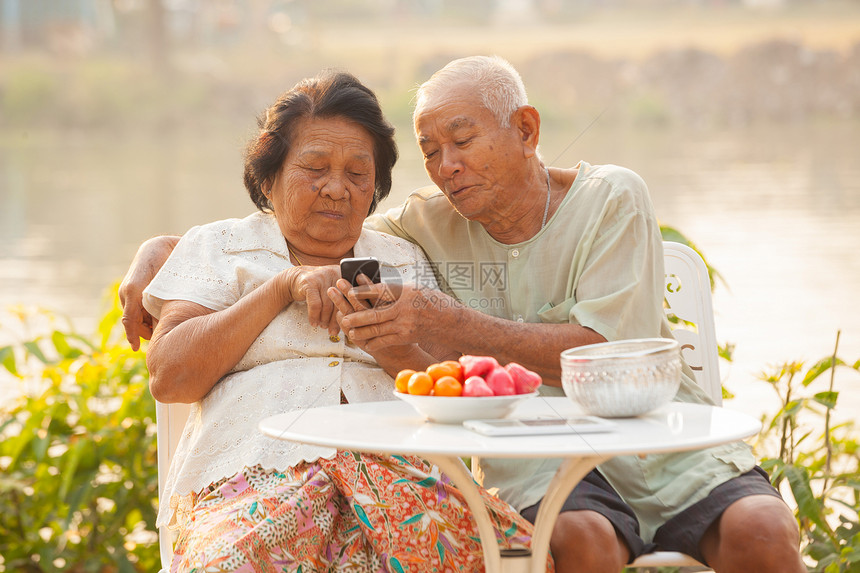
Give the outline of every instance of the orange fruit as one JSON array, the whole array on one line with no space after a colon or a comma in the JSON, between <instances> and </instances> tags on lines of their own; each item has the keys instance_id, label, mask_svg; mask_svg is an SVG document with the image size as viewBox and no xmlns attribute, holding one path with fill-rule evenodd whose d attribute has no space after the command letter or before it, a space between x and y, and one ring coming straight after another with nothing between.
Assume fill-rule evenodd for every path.
<instances>
[{"instance_id":1,"label":"orange fruit","mask_svg":"<svg viewBox=\"0 0 860 573\"><path fill-rule=\"evenodd\" d=\"M410 376L416 372L411 369L405 369L400 371L397 375L395 379L395 387L398 392L404 393L408 393L408 383Z\"/></svg>"},{"instance_id":2,"label":"orange fruit","mask_svg":"<svg viewBox=\"0 0 860 573\"><path fill-rule=\"evenodd\" d=\"M462 394L463 386L454 376L443 376L436 381L434 387L434 396L459 396Z\"/></svg>"},{"instance_id":3,"label":"orange fruit","mask_svg":"<svg viewBox=\"0 0 860 573\"><path fill-rule=\"evenodd\" d=\"M452 371L451 377L452 376L462 383L464 380L463 370L462 366L458 361L454 360L450 360L440 363L449 367Z\"/></svg>"},{"instance_id":4,"label":"orange fruit","mask_svg":"<svg viewBox=\"0 0 860 573\"><path fill-rule=\"evenodd\" d=\"M434 385L434 382L430 375L425 372L416 372L410 376L407 385L408 393L415 395L429 395L433 389Z\"/></svg>"},{"instance_id":5,"label":"orange fruit","mask_svg":"<svg viewBox=\"0 0 860 573\"><path fill-rule=\"evenodd\" d=\"M450 374L450 369L444 366L440 363L435 363L428 366L425 371L434 381L434 382L443 376Z\"/></svg>"},{"instance_id":6,"label":"orange fruit","mask_svg":"<svg viewBox=\"0 0 860 573\"><path fill-rule=\"evenodd\" d=\"M431 365L426 368L426 371L435 382L444 376L450 376L457 378L458 371L453 368L451 364L448 364L444 363L436 363Z\"/></svg>"}]
</instances>

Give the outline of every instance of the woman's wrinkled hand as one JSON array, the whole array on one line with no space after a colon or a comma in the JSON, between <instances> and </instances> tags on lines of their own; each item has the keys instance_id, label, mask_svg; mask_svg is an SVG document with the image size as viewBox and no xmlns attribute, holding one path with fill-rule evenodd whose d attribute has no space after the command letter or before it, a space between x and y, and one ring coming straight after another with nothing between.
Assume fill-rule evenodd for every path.
<instances>
[{"instance_id":1,"label":"woman's wrinkled hand","mask_svg":"<svg viewBox=\"0 0 860 573\"><path fill-rule=\"evenodd\" d=\"M297 301L304 301L307 305L309 323L313 327L327 328L330 334L337 334L340 329L337 319L337 308L333 302L327 294L328 289L333 288L340 278L340 269L338 265L316 266L298 266L285 270L281 274L285 291L285 298L288 302Z\"/></svg>"}]
</instances>

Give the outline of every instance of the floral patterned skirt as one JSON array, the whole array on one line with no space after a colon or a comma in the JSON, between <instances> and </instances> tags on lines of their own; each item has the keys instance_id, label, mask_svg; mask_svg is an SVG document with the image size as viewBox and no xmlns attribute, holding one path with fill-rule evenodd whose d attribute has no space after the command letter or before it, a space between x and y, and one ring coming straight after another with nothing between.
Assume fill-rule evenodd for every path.
<instances>
[{"instance_id":1,"label":"floral patterned skirt","mask_svg":"<svg viewBox=\"0 0 860 573\"><path fill-rule=\"evenodd\" d=\"M212 572L233 571L250 573L340 571L369 572L438 572L483 571L483 556L477 526L462 495L439 469L416 457L372 455L341 451L333 458L301 464L283 473L255 466L211 486L196 496L194 507L177 540L171 572ZM533 527L509 506L481 489L487 507L501 548L528 546Z\"/></svg>"}]
</instances>

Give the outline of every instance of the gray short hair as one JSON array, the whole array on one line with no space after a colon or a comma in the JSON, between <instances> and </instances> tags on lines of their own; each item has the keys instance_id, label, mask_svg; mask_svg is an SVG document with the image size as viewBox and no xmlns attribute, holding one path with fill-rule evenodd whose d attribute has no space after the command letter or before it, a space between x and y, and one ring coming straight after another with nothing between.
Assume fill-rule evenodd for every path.
<instances>
[{"instance_id":1,"label":"gray short hair","mask_svg":"<svg viewBox=\"0 0 860 573\"><path fill-rule=\"evenodd\" d=\"M510 116L518 108L528 104L526 90L520 75L510 63L498 56L472 56L452 61L435 73L418 88L415 99L416 103L413 115L413 121L418 110L429 98L459 81L467 81L475 86L485 107L494 115L500 127L505 128L510 127Z\"/></svg>"}]
</instances>

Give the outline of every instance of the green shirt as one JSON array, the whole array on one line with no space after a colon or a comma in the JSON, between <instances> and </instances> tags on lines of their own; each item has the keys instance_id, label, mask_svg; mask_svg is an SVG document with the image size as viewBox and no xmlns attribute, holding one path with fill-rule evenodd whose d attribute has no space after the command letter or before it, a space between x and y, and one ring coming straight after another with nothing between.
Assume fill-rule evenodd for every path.
<instances>
[{"instance_id":1,"label":"green shirt","mask_svg":"<svg viewBox=\"0 0 860 573\"><path fill-rule=\"evenodd\" d=\"M580 161L578 175L554 215L540 232L523 243L508 245L494 240L479 223L466 220L453 209L445 196L435 187L418 190L401 206L367 219L366 225L420 244L433 266L440 285L471 308L512 321L539 323L571 323L591 328L609 340L672 336L663 309L664 272L661 234L644 180L632 171L614 165L594 166ZM642 526L642 537L648 542L658 526L679 511L706 496L713 487L752 468L755 462L747 444L739 442L702 451L648 456L643 459L633 456L617 457L600 465L601 472L636 512ZM477 475L488 489L498 488L499 496L521 510L539 501L559 464L559 460L479 459ZM711 404L687 366L676 400ZM563 395L562 389L544 386L541 390L546 395Z\"/></svg>"}]
</instances>

